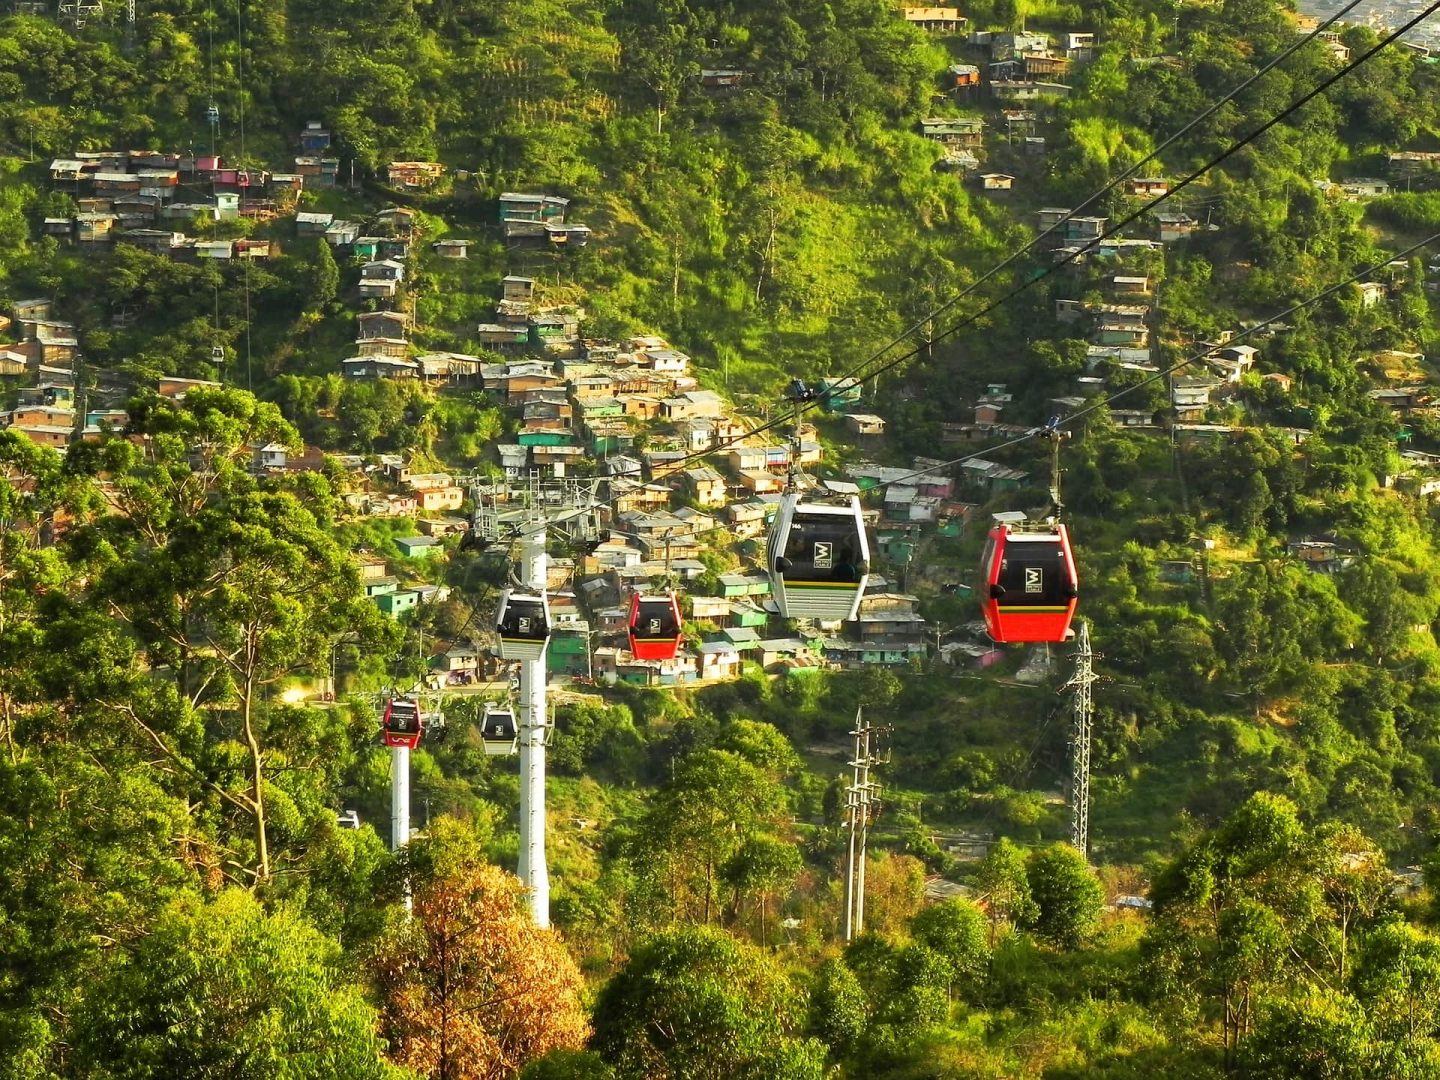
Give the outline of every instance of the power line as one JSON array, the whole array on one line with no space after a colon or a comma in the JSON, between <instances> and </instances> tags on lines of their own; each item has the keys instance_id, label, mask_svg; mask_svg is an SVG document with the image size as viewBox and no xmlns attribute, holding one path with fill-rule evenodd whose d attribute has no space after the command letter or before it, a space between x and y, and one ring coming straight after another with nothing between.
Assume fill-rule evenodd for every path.
<instances>
[{"instance_id":1,"label":"power line","mask_svg":"<svg viewBox=\"0 0 1440 1080\"><path fill-rule=\"evenodd\" d=\"M1297 39L1263 66L1177 130L1136 163L1114 177L1055 222L1035 236L1030 242L991 268L953 297L898 334L863 361L852 367L849 374L864 368L975 291L978 287L1033 250L1044 240L1126 180L1134 176L1149 163L1158 159L1161 154L1300 49L1314 40L1357 6L1362 0L1351 0L1348 4L1318 25L1309 33Z\"/></svg>"},{"instance_id":2,"label":"power line","mask_svg":"<svg viewBox=\"0 0 1440 1080\"><path fill-rule=\"evenodd\" d=\"M1170 199L1372 58L1377 53L1440 8L1437 1L1250 133L1232 144L1165 192L1147 202L1085 246L1062 257L973 314L965 317L926 342L925 346L954 335L1065 266L1156 207ZM1055 225L985 274L964 291L866 359L836 378L839 382L851 377L866 381L892 369L920 354L923 345L910 349L872 371L859 374L866 365L932 319L935 313L949 309L978 285L1032 249L1046 235L1054 231ZM1082 207L1099 198L1204 119L1355 6L1352 2L1295 44L1167 140L1157 150L1088 198ZM751 431L693 453L666 467L672 472L697 459L793 421L796 415L813 406L813 402L797 403L793 409ZM1061 222L1074 215L1074 209Z\"/></svg>"},{"instance_id":3,"label":"power line","mask_svg":"<svg viewBox=\"0 0 1440 1080\"><path fill-rule=\"evenodd\" d=\"M926 345L953 335L1070 263L1176 194L1239 151L1365 63L1383 48L1440 9L1438 0L1339 71L1330 76L1244 137L1235 142L1160 195L1146 203L1084 246L1065 255L973 314L964 317L932 338ZM919 354L923 347L917 346L863 376L865 381L894 368ZM842 379L852 377L856 369L851 369Z\"/></svg>"}]
</instances>

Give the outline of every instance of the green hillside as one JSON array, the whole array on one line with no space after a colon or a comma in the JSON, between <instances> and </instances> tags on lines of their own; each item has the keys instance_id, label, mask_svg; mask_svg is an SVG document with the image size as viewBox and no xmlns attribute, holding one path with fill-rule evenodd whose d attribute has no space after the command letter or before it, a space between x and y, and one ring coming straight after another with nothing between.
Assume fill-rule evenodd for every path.
<instances>
[{"instance_id":1,"label":"green hillside","mask_svg":"<svg viewBox=\"0 0 1440 1080\"><path fill-rule=\"evenodd\" d=\"M1308 24L1278 3L979 1L955 13L866 0L753 4L708 0L138 0L132 23L124 5L5 4L0 27L0 1077L880 1078L1425 1077L1440 1071L1435 853L1440 831L1440 446L1433 234L1440 233L1440 66L1394 44L1235 153L1228 150L1380 39L1363 25L1309 41L1119 184L1106 186L1297 40ZM535 927L518 879L518 770L480 737L486 704L509 699L491 628L514 552L463 536L480 480L555 466L606 483L609 546L557 541L547 802L554 933ZM1050 417L1066 431L1059 480L1096 661L1088 852L1069 846L1073 644L995 646L978 627L976 567L991 515L1047 503ZM809 452L816 478L855 482L876 519L870 621L834 631L765 611L764 494L784 481L767 451ZM867 934L842 938L851 729L859 709L885 732L867 872ZM444 713L411 756L414 839L390 851L391 757L377 737L385 693L414 685ZM619 581L683 594L682 673L629 656ZM854 377L860 400L812 410L798 447L784 451L785 385ZM552 201L507 221L506 193Z\"/></svg>"}]
</instances>

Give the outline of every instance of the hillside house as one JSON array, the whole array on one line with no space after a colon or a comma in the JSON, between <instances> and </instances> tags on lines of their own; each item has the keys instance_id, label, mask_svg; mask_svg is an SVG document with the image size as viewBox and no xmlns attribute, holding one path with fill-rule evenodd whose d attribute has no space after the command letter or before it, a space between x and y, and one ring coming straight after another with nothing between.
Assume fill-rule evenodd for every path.
<instances>
[{"instance_id":1,"label":"hillside house","mask_svg":"<svg viewBox=\"0 0 1440 1080\"><path fill-rule=\"evenodd\" d=\"M1125 192L1127 196L1148 199L1152 199L1167 194L1171 185L1167 179L1157 178L1133 178L1125 181Z\"/></svg>"},{"instance_id":2,"label":"hillside house","mask_svg":"<svg viewBox=\"0 0 1440 1080\"><path fill-rule=\"evenodd\" d=\"M365 258L373 258L379 255L379 238L361 237L361 223L343 219L336 219L323 229L323 234L327 243L336 248L349 247L355 255Z\"/></svg>"},{"instance_id":3,"label":"hillside house","mask_svg":"<svg viewBox=\"0 0 1440 1080\"><path fill-rule=\"evenodd\" d=\"M697 76L700 87L707 92L714 94L723 94L732 93L741 89L748 73L738 69L702 69Z\"/></svg>"},{"instance_id":4,"label":"hillside house","mask_svg":"<svg viewBox=\"0 0 1440 1080\"><path fill-rule=\"evenodd\" d=\"M1119 296L1132 297L1147 297L1151 295L1151 284L1148 276L1125 275L1113 275L1108 280L1112 292Z\"/></svg>"},{"instance_id":5,"label":"hillside house","mask_svg":"<svg viewBox=\"0 0 1440 1080\"><path fill-rule=\"evenodd\" d=\"M322 153L329 148L331 141L331 134L320 121L307 121L304 129L300 132L298 142L302 153L314 155Z\"/></svg>"},{"instance_id":6,"label":"hillside house","mask_svg":"<svg viewBox=\"0 0 1440 1080\"><path fill-rule=\"evenodd\" d=\"M920 120L920 132L924 137L950 145L974 149L983 147L984 121L979 117L931 117Z\"/></svg>"},{"instance_id":7,"label":"hillside house","mask_svg":"<svg viewBox=\"0 0 1440 1080\"><path fill-rule=\"evenodd\" d=\"M114 213L94 212L76 214L74 218L75 240L80 243L98 244L110 242L113 238L114 231L119 219Z\"/></svg>"},{"instance_id":8,"label":"hillside house","mask_svg":"<svg viewBox=\"0 0 1440 1080\"><path fill-rule=\"evenodd\" d=\"M1031 55L1048 55L1051 43L1049 36L1044 33L1022 32L998 32L991 35L989 41L991 56L993 60L1004 60Z\"/></svg>"},{"instance_id":9,"label":"hillside house","mask_svg":"<svg viewBox=\"0 0 1440 1080\"><path fill-rule=\"evenodd\" d=\"M433 242L432 250L438 257L450 259L468 259L468 249L474 242L467 239L444 239Z\"/></svg>"},{"instance_id":10,"label":"hillside house","mask_svg":"<svg viewBox=\"0 0 1440 1080\"><path fill-rule=\"evenodd\" d=\"M1259 351L1255 346L1241 345L1226 346L1208 355L1206 361L1221 372L1229 383L1238 383L1242 375L1252 368Z\"/></svg>"},{"instance_id":11,"label":"hillside house","mask_svg":"<svg viewBox=\"0 0 1440 1080\"><path fill-rule=\"evenodd\" d=\"M959 91L966 91L980 86L981 82L980 68L972 64L952 64L947 69L947 75L952 89Z\"/></svg>"},{"instance_id":12,"label":"hillside house","mask_svg":"<svg viewBox=\"0 0 1440 1080\"><path fill-rule=\"evenodd\" d=\"M508 275L501 280L502 299L508 301L515 301L530 302L534 300L535 279L516 275Z\"/></svg>"},{"instance_id":13,"label":"hillside house","mask_svg":"<svg viewBox=\"0 0 1440 1080\"><path fill-rule=\"evenodd\" d=\"M753 470L743 470L738 475L740 485L749 495L760 495L776 493L783 491L785 483L784 479L769 471Z\"/></svg>"},{"instance_id":14,"label":"hillside house","mask_svg":"<svg viewBox=\"0 0 1440 1080\"><path fill-rule=\"evenodd\" d=\"M405 340L412 320L409 314L395 311L359 312L356 317L359 327L356 340L377 339Z\"/></svg>"},{"instance_id":15,"label":"hillside house","mask_svg":"<svg viewBox=\"0 0 1440 1080\"><path fill-rule=\"evenodd\" d=\"M724 480L717 471L707 465L684 470L685 485L701 507L718 507L726 505L728 498L728 491Z\"/></svg>"},{"instance_id":16,"label":"hillside house","mask_svg":"<svg viewBox=\"0 0 1440 1080\"><path fill-rule=\"evenodd\" d=\"M1068 73L1071 62L1068 58L1055 56L1030 54L1021 58L1021 69L1026 80L1063 79Z\"/></svg>"},{"instance_id":17,"label":"hillside house","mask_svg":"<svg viewBox=\"0 0 1440 1080\"><path fill-rule=\"evenodd\" d=\"M982 191L993 194L1005 194L1011 191L1016 178L1012 175L1000 173L984 173L980 177Z\"/></svg>"},{"instance_id":18,"label":"hillside house","mask_svg":"<svg viewBox=\"0 0 1440 1080\"><path fill-rule=\"evenodd\" d=\"M530 342L530 332L528 327L493 323L482 323L477 326L476 339L482 345L498 351L516 351L524 349Z\"/></svg>"},{"instance_id":19,"label":"hillside house","mask_svg":"<svg viewBox=\"0 0 1440 1080\"><path fill-rule=\"evenodd\" d=\"M402 187L407 190L424 190L434 186L445 176L445 167L438 161L393 161L383 170L390 187Z\"/></svg>"},{"instance_id":20,"label":"hillside house","mask_svg":"<svg viewBox=\"0 0 1440 1080\"><path fill-rule=\"evenodd\" d=\"M1406 151L1388 153L1387 160L1391 180L1409 180L1440 168L1440 152Z\"/></svg>"},{"instance_id":21,"label":"hillside house","mask_svg":"<svg viewBox=\"0 0 1440 1080\"><path fill-rule=\"evenodd\" d=\"M1144 323L1135 321L1114 315L1105 315L1098 320L1093 339L1096 344L1117 346L1127 348L1140 348L1146 346L1148 339L1148 330Z\"/></svg>"},{"instance_id":22,"label":"hillside house","mask_svg":"<svg viewBox=\"0 0 1440 1080\"><path fill-rule=\"evenodd\" d=\"M528 222L562 224L570 203L568 199L551 195L507 192L501 194L498 201L500 222Z\"/></svg>"},{"instance_id":23,"label":"hillside house","mask_svg":"<svg viewBox=\"0 0 1440 1080\"><path fill-rule=\"evenodd\" d=\"M662 401L661 416L668 420L679 420L693 418L717 418L723 416L726 410L725 402L720 396L712 391L696 390Z\"/></svg>"},{"instance_id":24,"label":"hillside house","mask_svg":"<svg viewBox=\"0 0 1440 1080\"><path fill-rule=\"evenodd\" d=\"M1093 57L1096 41L1096 36L1094 32L1068 32L1063 35L1063 51L1070 60L1077 63L1090 61Z\"/></svg>"},{"instance_id":25,"label":"hillside house","mask_svg":"<svg viewBox=\"0 0 1440 1080\"><path fill-rule=\"evenodd\" d=\"M698 649L700 665L699 674L700 679L730 680L738 677L742 665L740 653L730 641L715 641L701 644Z\"/></svg>"},{"instance_id":26,"label":"hillside house","mask_svg":"<svg viewBox=\"0 0 1440 1080\"><path fill-rule=\"evenodd\" d=\"M871 414L852 414L845 415L845 428L853 435L863 438L875 438L885 435L886 422L882 417Z\"/></svg>"},{"instance_id":27,"label":"hillside house","mask_svg":"<svg viewBox=\"0 0 1440 1080\"><path fill-rule=\"evenodd\" d=\"M392 207L379 210L374 219L376 228L388 237L397 238L409 238L415 233L415 211L407 207Z\"/></svg>"},{"instance_id":28,"label":"hillside house","mask_svg":"<svg viewBox=\"0 0 1440 1080\"><path fill-rule=\"evenodd\" d=\"M962 15L957 7L901 7L902 18L909 24L931 33L956 34L963 32L968 20Z\"/></svg>"},{"instance_id":29,"label":"hillside house","mask_svg":"<svg viewBox=\"0 0 1440 1080\"><path fill-rule=\"evenodd\" d=\"M337 182L340 163L338 158L331 158L306 155L294 158L295 171L301 178L304 186L310 188L333 188Z\"/></svg>"},{"instance_id":30,"label":"hillside house","mask_svg":"<svg viewBox=\"0 0 1440 1080\"><path fill-rule=\"evenodd\" d=\"M1360 298L1361 303L1363 307L1371 307L1381 302L1385 298L1387 291L1385 284L1377 282L1363 282L1356 285Z\"/></svg>"},{"instance_id":31,"label":"hillside house","mask_svg":"<svg viewBox=\"0 0 1440 1080\"><path fill-rule=\"evenodd\" d=\"M991 83L992 94L999 100L1008 101L1037 101L1049 98L1067 97L1071 89L1068 84L1046 81L1014 80L996 80Z\"/></svg>"},{"instance_id":32,"label":"hillside house","mask_svg":"<svg viewBox=\"0 0 1440 1080\"><path fill-rule=\"evenodd\" d=\"M1171 393L1171 403L1176 413L1177 419L1183 422L1192 422L1202 419L1211 403L1212 394L1222 384L1212 379L1193 377L1177 377L1172 380Z\"/></svg>"},{"instance_id":33,"label":"hillside house","mask_svg":"<svg viewBox=\"0 0 1440 1080\"><path fill-rule=\"evenodd\" d=\"M723 515L728 523L731 533L739 539L749 539L760 535L765 531L768 519L774 514L774 507L760 501L731 502L723 511Z\"/></svg>"},{"instance_id":34,"label":"hillside house","mask_svg":"<svg viewBox=\"0 0 1440 1080\"><path fill-rule=\"evenodd\" d=\"M1198 223L1187 214L1180 212L1162 212L1153 215L1157 225L1157 234L1160 242L1170 242L1187 238L1197 230Z\"/></svg>"},{"instance_id":35,"label":"hillside house","mask_svg":"<svg viewBox=\"0 0 1440 1080\"><path fill-rule=\"evenodd\" d=\"M1421 387L1395 387L1393 388L1378 388L1367 391L1367 396L1395 412L1405 413L1427 402L1428 398Z\"/></svg>"},{"instance_id":36,"label":"hillside house","mask_svg":"<svg viewBox=\"0 0 1440 1080\"><path fill-rule=\"evenodd\" d=\"M301 236L324 236L335 220L334 215L330 213L301 211L296 213L296 224L297 234Z\"/></svg>"}]
</instances>

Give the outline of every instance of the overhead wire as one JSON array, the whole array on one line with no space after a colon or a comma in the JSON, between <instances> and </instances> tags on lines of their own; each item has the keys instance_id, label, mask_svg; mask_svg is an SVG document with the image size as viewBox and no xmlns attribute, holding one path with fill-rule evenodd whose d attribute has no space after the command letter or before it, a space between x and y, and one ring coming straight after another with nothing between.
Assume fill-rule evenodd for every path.
<instances>
[{"instance_id":1,"label":"overhead wire","mask_svg":"<svg viewBox=\"0 0 1440 1080\"><path fill-rule=\"evenodd\" d=\"M964 317L935 336L925 346L953 335L1077 259L1193 183L1360 67L1381 50L1440 9L1440 0L1436 0L1419 14L1378 42L1365 52L1322 81L1272 117L1191 172L1165 192L1145 203L1083 246L1066 254L974 313ZM863 376L866 380L888 371L919 354L924 346L917 346ZM848 378L854 374L853 370L840 378Z\"/></svg>"},{"instance_id":2,"label":"overhead wire","mask_svg":"<svg viewBox=\"0 0 1440 1080\"><path fill-rule=\"evenodd\" d=\"M1241 341L1258 333L1364 279L1397 259L1402 259L1431 244L1440 242L1440 233L1435 233L1397 253L1389 255L1383 260L1353 273L1347 277L1263 320L1241 330L1231 338L1232 342ZM1138 382L1092 402L1073 413L1060 418L1056 426L1062 429L1132 393L1194 363L1200 362L1227 346L1210 346L1201 352L1183 358L1150 374ZM945 470L1041 436L1046 433L1047 427L1034 427L1008 441L950 461L940 462L888 480L876 486L881 488Z\"/></svg>"},{"instance_id":3,"label":"overhead wire","mask_svg":"<svg viewBox=\"0 0 1440 1080\"><path fill-rule=\"evenodd\" d=\"M1255 140L1374 57L1377 53L1440 9L1440 0L1437 0L1334 73L1243 137L1237 140L1161 194L1145 203L1114 225L1104 230L1096 239L1056 260L1036 274L1028 276L1022 283L988 303L978 311L964 317L949 326L923 344L900 354L872 371L860 375L858 364L837 378L837 382L856 376L863 382L891 370L919 354L922 349L959 332L1080 257L1142 216L1168 200ZM795 424L801 413L818 403L818 399L797 404L791 410L743 434L693 452L665 466L663 471L652 480L673 475L691 461L702 459L750 438L786 424ZM1243 83L1161 145L1167 146L1222 105L1309 41L1356 5L1353 1L1291 47ZM553 525L594 512L594 505L515 531L515 538L540 532ZM932 466L913 475L922 475L940 468L952 467L1025 440L1042 430L1037 428L1033 433L939 466ZM976 281L977 285L1033 248L1038 241L1053 231L1053 227ZM1133 169L1143 166L1158 150L1091 196L1083 206L1099 197L1133 173ZM969 292L969 288L938 310L946 310ZM876 354L881 355L901 339L903 335ZM1357 280L1354 276L1326 293ZM927 317L906 333L910 333L931 319ZM1165 370L1170 371L1192 361L1188 359ZM1407 250L1412 251L1428 242L1428 240ZM1256 325L1256 330L1269 322ZM1372 267L1363 273L1374 272Z\"/></svg>"},{"instance_id":4,"label":"overhead wire","mask_svg":"<svg viewBox=\"0 0 1440 1080\"><path fill-rule=\"evenodd\" d=\"M959 320L922 344L907 351L871 371L863 372L865 367L938 314L950 308L980 284L1034 248L1038 242L1076 214L1073 209L1056 224L982 276L970 286L857 365L852 366L834 380L840 382L854 377L863 383L919 355L925 348L956 333L1066 266L1174 196L1364 64L1376 54L1440 8L1438 0L1397 29L1242 138L1234 142L1197 169L1102 232L1100 236L1054 262L976 312ZM1329 26L1356 5L1352 2L1291 46L1168 139L1142 161L1121 174L1082 203L1083 208L1099 198L1203 120ZM780 426L794 423L797 413L802 413L818 402L805 402L745 434L693 453L667 466L667 476L693 461Z\"/></svg>"}]
</instances>

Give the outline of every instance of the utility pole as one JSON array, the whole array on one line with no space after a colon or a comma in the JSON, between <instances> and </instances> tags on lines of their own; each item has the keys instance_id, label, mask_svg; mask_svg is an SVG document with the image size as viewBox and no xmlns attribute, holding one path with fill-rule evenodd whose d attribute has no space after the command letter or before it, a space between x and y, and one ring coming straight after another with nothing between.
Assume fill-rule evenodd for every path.
<instances>
[{"instance_id":1,"label":"utility pole","mask_svg":"<svg viewBox=\"0 0 1440 1080\"><path fill-rule=\"evenodd\" d=\"M1063 689L1072 689L1071 764L1070 797L1071 821L1071 845L1088 859L1088 825L1091 741L1093 711L1092 684L1096 680L1087 622L1078 620L1076 664L1074 673Z\"/></svg>"},{"instance_id":2,"label":"utility pole","mask_svg":"<svg viewBox=\"0 0 1440 1080\"><path fill-rule=\"evenodd\" d=\"M868 827L874 815L878 814L880 786L870 779L870 768L888 762L888 756L882 757L875 752L874 738L889 728L876 728L863 718L863 705L857 708L855 727L850 733L855 741L852 761L852 782L846 789L846 822L849 832L845 889L845 909L843 919L843 938L848 943L864 932L865 870Z\"/></svg>"}]
</instances>

